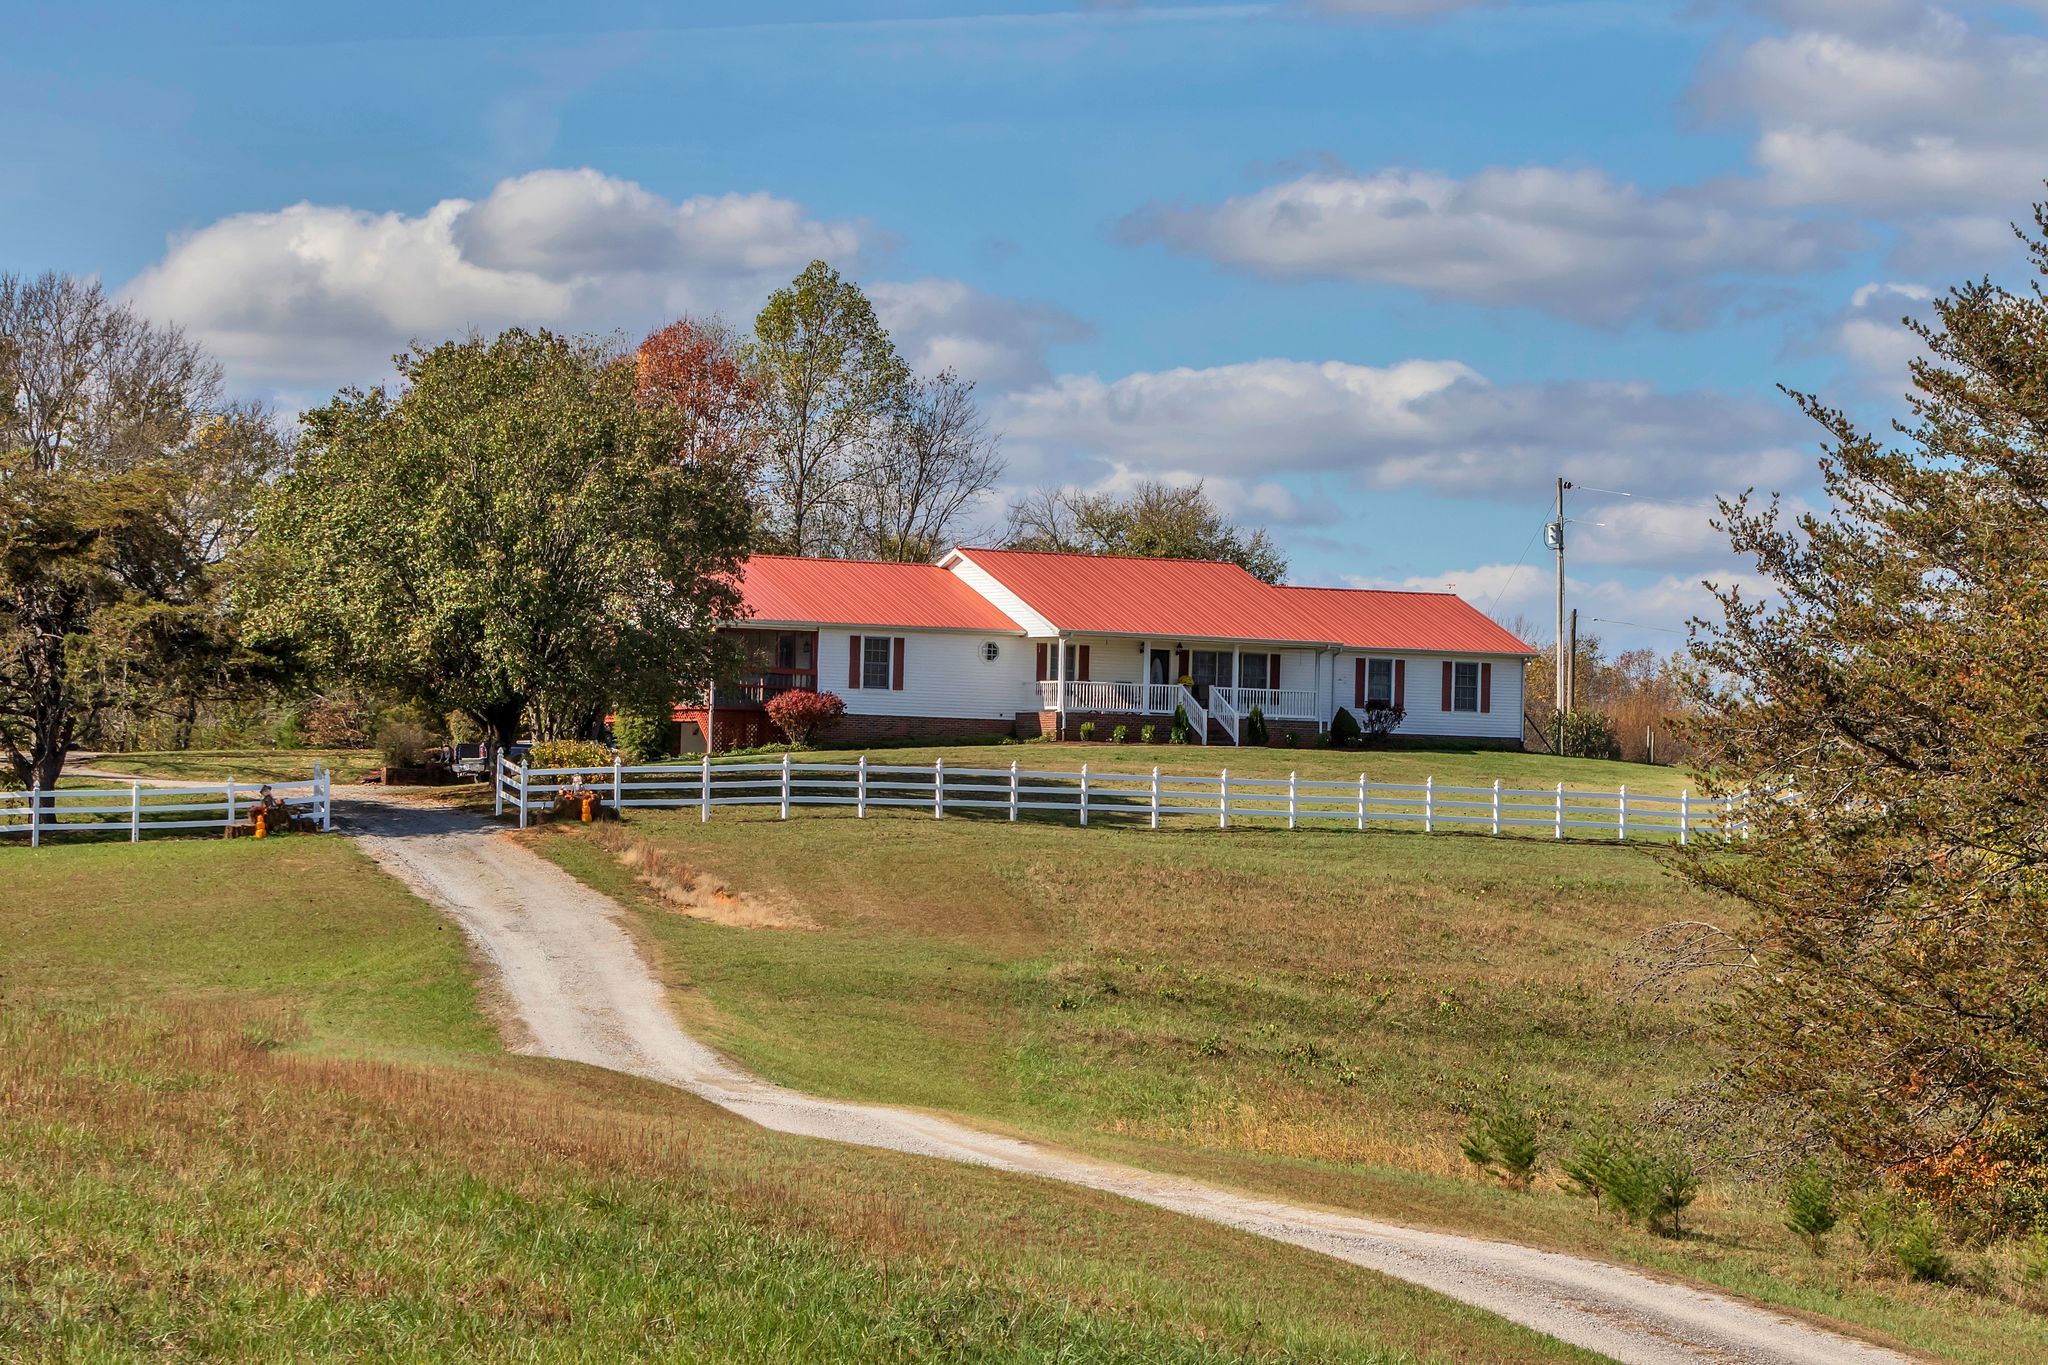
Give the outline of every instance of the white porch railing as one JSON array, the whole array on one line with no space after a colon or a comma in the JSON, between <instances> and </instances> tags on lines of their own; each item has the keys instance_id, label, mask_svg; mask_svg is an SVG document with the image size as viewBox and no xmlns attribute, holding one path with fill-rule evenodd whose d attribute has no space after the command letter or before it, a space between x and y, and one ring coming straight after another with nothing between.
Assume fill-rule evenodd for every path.
<instances>
[{"instance_id":1,"label":"white porch railing","mask_svg":"<svg viewBox=\"0 0 2048 1365\"><path fill-rule=\"evenodd\" d=\"M1023 815L1160 825L1162 817L1192 817L1224 827L1257 821L1280 823L1291 829L1322 823L1342 829L1417 829L1428 834L1453 830L1565 840L1580 835L1606 840L1670 839L1685 845L1701 837L1740 841L1751 837L1746 798L1567 789L1485 786L1374 782L1362 773L1353 781L1188 773L1031 770L1013 763L994 767L926 765L799 761L786 754L778 761L631 766L529 770L501 760L495 775L496 810L525 826L566 792L589 793L618 813L644 808L693 809L708 822L714 807L773 806L783 820L800 807L846 807L862 818L891 807L937 818L970 814L1016 822Z\"/></svg>"},{"instance_id":2,"label":"white porch railing","mask_svg":"<svg viewBox=\"0 0 2048 1365\"><path fill-rule=\"evenodd\" d=\"M1210 712L1224 730L1232 745L1242 745L1242 718L1230 695L1232 689L1212 687L1210 691Z\"/></svg>"},{"instance_id":3,"label":"white porch railing","mask_svg":"<svg viewBox=\"0 0 2048 1365\"><path fill-rule=\"evenodd\" d=\"M1212 688L1212 697L1218 693L1225 693L1234 709L1241 715L1247 715L1255 705L1267 720L1322 720L1317 713L1317 696L1313 689L1235 688Z\"/></svg>"},{"instance_id":4,"label":"white porch railing","mask_svg":"<svg viewBox=\"0 0 2048 1365\"><path fill-rule=\"evenodd\" d=\"M1037 683L1042 710L1144 714L1170 714L1179 700L1175 695L1183 690L1176 684L1155 684L1107 681L1066 681L1048 680Z\"/></svg>"},{"instance_id":5,"label":"white porch railing","mask_svg":"<svg viewBox=\"0 0 2048 1365\"><path fill-rule=\"evenodd\" d=\"M1170 689L1173 695L1167 710L1183 709L1188 718L1196 742L1206 746L1208 742L1208 712L1197 700L1190 690L1175 683Z\"/></svg>"}]
</instances>

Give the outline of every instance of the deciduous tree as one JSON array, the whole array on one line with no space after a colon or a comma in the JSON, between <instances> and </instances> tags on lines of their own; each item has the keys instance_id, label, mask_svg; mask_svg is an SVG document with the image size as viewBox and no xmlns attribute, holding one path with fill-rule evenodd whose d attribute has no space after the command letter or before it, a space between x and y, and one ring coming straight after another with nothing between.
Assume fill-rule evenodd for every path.
<instances>
[{"instance_id":1,"label":"deciduous tree","mask_svg":"<svg viewBox=\"0 0 2048 1365\"><path fill-rule=\"evenodd\" d=\"M661 707L682 681L714 673L713 623L738 612L733 580L750 526L743 474L728 460L677 458L691 440L686 416L674 404L644 401L634 361L591 343L518 330L413 350L399 359L399 390L348 390L306 415L299 459L262 510L256 550L263 572L249 582L245 604L264 636L298 643L328 673L365 679L446 710L461 711L500 744L515 738L523 714L542 738L577 734L611 703Z\"/></svg>"},{"instance_id":2,"label":"deciduous tree","mask_svg":"<svg viewBox=\"0 0 2048 1365\"><path fill-rule=\"evenodd\" d=\"M797 555L839 555L856 548L858 531L855 503L858 476L890 434L910 374L862 291L823 262L815 260L787 286L775 292L757 317L747 361L760 389L766 432L763 449L760 524L757 537L760 547Z\"/></svg>"},{"instance_id":3,"label":"deciduous tree","mask_svg":"<svg viewBox=\"0 0 2048 1365\"><path fill-rule=\"evenodd\" d=\"M1055 487L1035 490L1020 497L1010 507L1006 544L1013 548L1087 554L1117 554L1164 558L1217 560L1234 563L1268 583L1283 582L1289 565L1264 529L1245 530L1232 523L1200 484L1172 485L1148 479L1123 496Z\"/></svg>"},{"instance_id":4,"label":"deciduous tree","mask_svg":"<svg viewBox=\"0 0 2048 1365\"><path fill-rule=\"evenodd\" d=\"M999 441L973 399L973 383L947 370L932 378L911 380L903 388L888 439L871 451L854 486L852 502L857 526L856 550L862 557L898 561L929 561L952 546L1002 475Z\"/></svg>"}]
</instances>

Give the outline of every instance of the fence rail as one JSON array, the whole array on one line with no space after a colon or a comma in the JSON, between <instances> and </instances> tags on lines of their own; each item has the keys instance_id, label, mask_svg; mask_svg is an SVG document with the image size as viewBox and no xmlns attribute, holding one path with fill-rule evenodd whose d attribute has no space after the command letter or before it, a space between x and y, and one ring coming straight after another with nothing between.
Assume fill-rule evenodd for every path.
<instances>
[{"instance_id":1,"label":"fence rail","mask_svg":"<svg viewBox=\"0 0 2048 1365\"><path fill-rule=\"evenodd\" d=\"M495 810L514 814L522 828L565 793L588 793L619 811L641 808L696 809L707 822L714 807L776 806L781 819L801 807L852 807L859 817L879 809L916 809L939 819L953 814L1070 816L1083 826L1104 818L1159 826L1163 818L1198 817L1226 828L1252 821L1284 822L1288 829L1321 823L1365 829L1375 825L1424 831L1483 828L1494 835L1525 829L1564 839L1590 831L1606 839L1747 839L1750 830L1742 802L1733 797L1675 796L1553 788L1470 787L1423 783L1324 780L1173 773L1033 770L1020 767L949 767L941 759L930 765L798 761L787 755L775 762L672 765L533 769L501 761L495 780Z\"/></svg>"},{"instance_id":2,"label":"fence rail","mask_svg":"<svg viewBox=\"0 0 2048 1365\"><path fill-rule=\"evenodd\" d=\"M217 784L145 785L139 782L103 788L63 787L0 792L0 837L24 837L32 848L47 839L68 836L125 834L132 843L155 834L236 827L247 820L266 790L302 815L312 815L324 832L332 827L331 773L317 765L314 778L288 782L258 783L227 781Z\"/></svg>"}]
</instances>

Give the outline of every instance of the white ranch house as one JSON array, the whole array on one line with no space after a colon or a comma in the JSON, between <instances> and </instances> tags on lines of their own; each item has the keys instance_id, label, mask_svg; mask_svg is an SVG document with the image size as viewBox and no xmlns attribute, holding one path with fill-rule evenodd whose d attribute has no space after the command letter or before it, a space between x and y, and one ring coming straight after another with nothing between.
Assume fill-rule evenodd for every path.
<instances>
[{"instance_id":1,"label":"white ranch house","mask_svg":"<svg viewBox=\"0 0 2048 1365\"><path fill-rule=\"evenodd\" d=\"M725 628L747 636L754 661L745 674L710 686L699 703L677 707L688 748L730 748L775 740L761 707L779 692L802 688L839 694L847 712L826 737L838 741L1054 734L1070 738L1089 720L1104 739L1116 725L1155 725L1162 738L1177 707L1187 713L1201 743L1239 744L1254 706L1275 734L1326 731L1339 709L1400 708L1398 736L1461 739L1519 748L1522 738L1522 683L1531 647L1453 594L1273 586L1225 563L962 548L933 565L755 556L741 578L747 617Z\"/></svg>"}]
</instances>

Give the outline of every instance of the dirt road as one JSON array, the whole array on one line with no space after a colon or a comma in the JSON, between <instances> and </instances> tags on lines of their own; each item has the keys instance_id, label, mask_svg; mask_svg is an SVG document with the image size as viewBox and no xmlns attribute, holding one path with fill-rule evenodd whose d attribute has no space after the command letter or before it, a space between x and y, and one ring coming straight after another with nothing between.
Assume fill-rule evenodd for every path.
<instances>
[{"instance_id":1,"label":"dirt road","mask_svg":"<svg viewBox=\"0 0 2048 1365\"><path fill-rule=\"evenodd\" d=\"M620 907L505 836L478 816L376 796L336 793L337 820L379 864L457 921L492 965L523 1032L521 1050L634 1074L678 1086L771 1129L1014 1171L1101 1190L1323 1253L1441 1293L1576 1345L1628 1362L1903 1362L1902 1357L1703 1290L1672 1284L1608 1263L1476 1238L1430 1232L1238 1194L1202 1183L1080 1157L1046 1146L993 1136L944 1119L876 1106L817 1099L770 1084L732 1066L682 1030L620 919Z\"/></svg>"}]
</instances>

